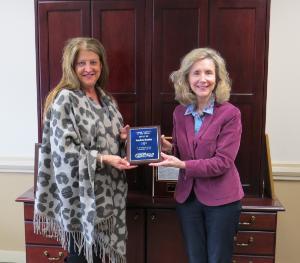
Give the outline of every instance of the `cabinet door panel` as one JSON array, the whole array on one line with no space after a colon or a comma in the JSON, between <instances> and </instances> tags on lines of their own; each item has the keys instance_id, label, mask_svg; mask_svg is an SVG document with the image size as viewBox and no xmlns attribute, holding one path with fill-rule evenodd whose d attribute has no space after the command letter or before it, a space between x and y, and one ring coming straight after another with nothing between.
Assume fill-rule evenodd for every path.
<instances>
[{"instance_id":1,"label":"cabinet door panel","mask_svg":"<svg viewBox=\"0 0 300 263\"><path fill-rule=\"evenodd\" d=\"M208 5L207 0L193 0L189 1L169 0L161 0L163 1L154 0L153 34L152 69L152 122L157 125L161 125L162 134L171 135L172 131L172 112L177 104L174 100L174 92L173 87L169 81L169 76L171 72L179 68L181 58L190 50L207 44L207 18Z\"/></svg>"},{"instance_id":2,"label":"cabinet door panel","mask_svg":"<svg viewBox=\"0 0 300 263\"><path fill-rule=\"evenodd\" d=\"M181 232L180 225L174 210L154 209L149 209L147 212L147 263L163 263L167 262L178 263L188 262L182 237Z\"/></svg>"},{"instance_id":3,"label":"cabinet door panel","mask_svg":"<svg viewBox=\"0 0 300 263\"><path fill-rule=\"evenodd\" d=\"M99 39L103 44L107 52L108 62L110 70L109 82L107 88L110 93L116 98L125 122L133 126L149 124L146 117L146 110L149 106L150 100L146 100L149 96L148 91L150 87L145 81L145 23L144 19L145 13L145 1L92 1L92 36Z\"/></svg>"},{"instance_id":4,"label":"cabinet door panel","mask_svg":"<svg viewBox=\"0 0 300 263\"><path fill-rule=\"evenodd\" d=\"M145 214L143 209L128 209L126 210L127 216L126 214L127 224L128 233L127 246L127 254L126 258L129 263L139 263L144 262L145 258L145 252L144 254L145 248Z\"/></svg>"},{"instance_id":5,"label":"cabinet door panel","mask_svg":"<svg viewBox=\"0 0 300 263\"><path fill-rule=\"evenodd\" d=\"M107 57L110 70L110 74L107 89L114 97L117 100L120 111L124 119L124 123L128 124L132 127L146 125L150 125L151 103L150 95L149 91L151 87L149 82L146 81L145 68L146 65L145 60L145 1L140 0L134 1L92 1L92 36L100 40L103 44L107 52ZM147 173L145 166L141 166L136 169L126 172L130 191L131 190L147 189L150 194L152 184L146 181L149 176L142 176ZM151 187L144 186L147 184Z\"/></svg>"},{"instance_id":6,"label":"cabinet door panel","mask_svg":"<svg viewBox=\"0 0 300 263\"><path fill-rule=\"evenodd\" d=\"M233 83L231 101L240 108L242 115L243 132L240 150L236 161L245 192L250 195L259 195L263 190L259 187L262 185L261 170L262 139L264 134L266 91L265 87L266 81L267 40L266 32L268 32L268 18L267 9L268 1L252 0L212 0L210 3L210 23L209 29L210 35L209 42L210 46L218 50L226 60L229 73Z\"/></svg>"},{"instance_id":7,"label":"cabinet door panel","mask_svg":"<svg viewBox=\"0 0 300 263\"><path fill-rule=\"evenodd\" d=\"M37 17L38 21L38 51L37 55L38 73L38 98L39 118L39 137L41 140L41 126L42 112L44 100L50 90L54 88L58 83L61 77L61 66L62 50L67 39L74 37L85 36L90 36L90 16L89 1L66 2L48 1L38 3Z\"/></svg>"}]
</instances>

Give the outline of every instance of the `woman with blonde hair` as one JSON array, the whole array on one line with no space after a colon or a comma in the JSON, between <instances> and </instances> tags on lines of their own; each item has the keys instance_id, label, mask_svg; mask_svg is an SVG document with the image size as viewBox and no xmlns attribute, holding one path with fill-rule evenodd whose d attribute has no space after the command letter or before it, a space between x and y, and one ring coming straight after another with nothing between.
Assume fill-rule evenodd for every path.
<instances>
[{"instance_id":1,"label":"woman with blonde hair","mask_svg":"<svg viewBox=\"0 0 300 263\"><path fill-rule=\"evenodd\" d=\"M209 48L199 48L191 51L183 58L180 68L172 73L170 78L174 85L176 100L181 104L176 107L173 114L173 127L172 144L162 138L162 150L166 152L172 152L173 156L162 153L163 162L149 164L153 166L165 166L179 168L179 176L175 192L175 197L177 204L177 212L180 220L186 247L189 263L228 263L232 261L233 247L233 240L237 230L241 207L240 201L244 195L240 180L239 174L234 163L239 148L242 129L241 124L241 115L239 109L228 102L230 95L230 82L224 60L217 51Z\"/></svg>"},{"instance_id":2,"label":"woman with blonde hair","mask_svg":"<svg viewBox=\"0 0 300 263\"><path fill-rule=\"evenodd\" d=\"M114 263L125 263L126 247L125 242L127 234L125 218L126 208L127 185L124 170L133 168L122 155L127 130L123 126L123 120L115 102L105 90L105 86L108 78L108 69L104 47L98 40L91 38L74 38L69 40L64 48L62 66L63 75L60 82L49 94L45 103L42 141L39 156L39 163L34 213L34 223L35 233L57 239L70 254L65 262L105 262L105 258Z\"/></svg>"}]
</instances>

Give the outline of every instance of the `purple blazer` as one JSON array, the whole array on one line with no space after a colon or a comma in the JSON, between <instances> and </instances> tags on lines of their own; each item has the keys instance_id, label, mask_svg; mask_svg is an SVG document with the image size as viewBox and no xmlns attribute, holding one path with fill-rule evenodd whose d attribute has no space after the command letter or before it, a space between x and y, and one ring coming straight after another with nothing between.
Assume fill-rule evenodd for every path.
<instances>
[{"instance_id":1,"label":"purple blazer","mask_svg":"<svg viewBox=\"0 0 300 263\"><path fill-rule=\"evenodd\" d=\"M188 197L193 188L197 199L202 203L209 206L216 206L230 203L241 199L244 195L240 180L239 174L234 163L237 154L239 149L242 128L241 123L241 115L239 109L227 102L223 104L215 104L213 115L206 115L198 134L194 134L194 119L192 115L184 115L187 107L180 105L176 107L173 114L173 132L174 154L180 159L185 161L186 169L181 169L175 191L175 198L177 202L183 203Z\"/></svg>"}]
</instances>

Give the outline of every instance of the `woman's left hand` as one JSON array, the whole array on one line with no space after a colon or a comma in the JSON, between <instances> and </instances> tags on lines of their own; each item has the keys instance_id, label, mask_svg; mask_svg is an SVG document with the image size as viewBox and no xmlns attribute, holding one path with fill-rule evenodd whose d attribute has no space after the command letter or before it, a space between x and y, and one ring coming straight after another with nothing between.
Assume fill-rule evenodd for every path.
<instances>
[{"instance_id":1,"label":"woman's left hand","mask_svg":"<svg viewBox=\"0 0 300 263\"><path fill-rule=\"evenodd\" d=\"M127 161L126 157L124 158L119 157L121 156L115 155L102 155L102 159L103 163L109 164L110 165L120 170L125 170L132 169L137 167L136 165L132 165Z\"/></svg>"},{"instance_id":2,"label":"woman's left hand","mask_svg":"<svg viewBox=\"0 0 300 263\"><path fill-rule=\"evenodd\" d=\"M161 156L163 159L163 161L155 163L150 163L149 166L153 166L158 167L158 166L173 167L183 169L185 169L185 162L180 160L176 157L171 155L168 155L162 152L161 155Z\"/></svg>"},{"instance_id":3,"label":"woman's left hand","mask_svg":"<svg viewBox=\"0 0 300 263\"><path fill-rule=\"evenodd\" d=\"M120 137L121 141L126 141L127 139L130 126L127 124L127 125L121 128L120 129Z\"/></svg>"}]
</instances>

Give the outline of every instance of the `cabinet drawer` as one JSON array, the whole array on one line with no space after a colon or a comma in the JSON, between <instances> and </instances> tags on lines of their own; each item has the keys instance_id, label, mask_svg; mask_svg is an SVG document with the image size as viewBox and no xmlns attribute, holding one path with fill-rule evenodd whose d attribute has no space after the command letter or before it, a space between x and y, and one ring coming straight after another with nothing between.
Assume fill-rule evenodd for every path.
<instances>
[{"instance_id":1,"label":"cabinet drawer","mask_svg":"<svg viewBox=\"0 0 300 263\"><path fill-rule=\"evenodd\" d=\"M260 213L242 212L240 218L239 225L239 229L242 230L260 230L275 231L276 229L276 213Z\"/></svg>"},{"instance_id":2,"label":"cabinet drawer","mask_svg":"<svg viewBox=\"0 0 300 263\"><path fill-rule=\"evenodd\" d=\"M246 256L238 255L240 256L234 255L233 258L232 263L274 263L274 258L272 257L260 257L250 256Z\"/></svg>"},{"instance_id":3,"label":"cabinet drawer","mask_svg":"<svg viewBox=\"0 0 300 263\"><path fill-rule=\"evenodd\" d=\"M31 221L27 221L26 223L25 221L25 234L26 244L44 244L49 245L49 244L53 245L57 245L60 246L60 244L55 239L47 238L41 235L38 235L34 234L33 228L33 224Z\"/></svg>"},{"instance_id":4,"label":"cabinet drawer","mask_svg":"<svg viewBox=\"0 0 300 263\"><path fill-rule=\"evenodd\" d=\"M28 245L30 246L26 246L26 262L29 263L47 263L51 262L62 263L64 262L64 259L68 254L65 250L59 247L53 246L34 246Z\"/></svg>"},{"instance_id":5,"label":"cabinet drawer","mask_svg":"<svg viewBox=\"0 0 300 263\"><path fill-rule=\"evenodd\" d=\"M239 231L236 237L235 236L234 247L234 253L237 254L263 255L274 255L275 247L275 233L270 232L256 231Z\"/></svg>"}]
</instances>

